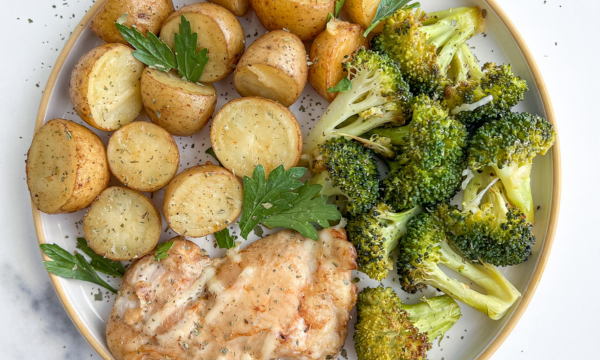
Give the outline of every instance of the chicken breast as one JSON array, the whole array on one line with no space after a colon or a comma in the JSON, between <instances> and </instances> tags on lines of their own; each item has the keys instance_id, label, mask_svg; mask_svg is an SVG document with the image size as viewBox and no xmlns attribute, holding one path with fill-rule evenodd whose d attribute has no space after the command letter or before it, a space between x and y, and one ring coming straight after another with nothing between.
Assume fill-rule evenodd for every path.
<instances>
[{"instance_id":1,"label":"chicken breast","mask_svg":"<svg viewBox=\"0 0 600 360\"><path fill-rule=\"evenodd\" d=\"M329 229L320 230L319 241L314 241L291 230L282 231L256 241L239 252L235 249L229 250L226 257L211 259L195 244L182 238L176 238L167 258L157 262L150 254L138 260L128 269L113 307L107 329L108 346L117 360L217 359L318 359L335 358L345 341L350 313L356 302L357 288L351 280L351 270L357 269L355 248L347 241L344 229Z\"/></svg>"}]
</instances>

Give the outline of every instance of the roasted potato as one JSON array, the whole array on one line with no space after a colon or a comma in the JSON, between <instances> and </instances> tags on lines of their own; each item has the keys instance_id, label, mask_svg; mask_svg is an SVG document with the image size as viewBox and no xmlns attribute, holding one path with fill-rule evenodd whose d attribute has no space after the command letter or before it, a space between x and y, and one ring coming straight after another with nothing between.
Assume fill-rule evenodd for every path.
<instances>
[{"instance_id":1,"label":"roasted potato","mask_svg":"<svg viewBox=\"0 0 600 360\"><path fill-rule=\"evenodd\" d=\"M238 17L244 16L248 11L250 7L250 3L249 0L209 0L209 2L219 5L225 8L231 12Z\"/></svg>"},{"instance_id":2,"label":"roasted potato","mask_svg":"<svg viewBox=\"0 0 600 360\"><path fill-rule=\"evenodd\" d=\"M243 192L242 184L232 173L222 167L213 165L209 162L205 165L196 166L177 175L168 186L165 193L163 205L163 212L168 224L174 232L184 236L201 237L222 230L237 218L241 211Z\"/></svg>"},{"instance_id":3,"label":"roasted potato","mask_svg":"<svg viewBox=\"0 0 600 360\"><path fill-rule=\"evenodd\" d=\"M285 106L291 106L300 96L306 83L308 70L305 47L299 38L293 34L282 30L276 30L261 36L252 43L243 55L235 70L234 77L234 86L241 96L258 96L277 101Z\"/></svg>"},{"instance_id":4,"label":"roasted potato","mask_svg":"<svg viewBox=\"0 0 600 360\"><path fill-rule=\"evenodd\" d=\"M286 29L296 35L303 41L313 40L317 35L325 29L329 12L334 14L335 0L249 0L258 17L262 25L269 31Z\"/></svg>"},{"instance_id":5,"label":"roasted potato","mask_svg":"<svg viewBox=\"0 0 600 360\"><path fill-rule=\"evenodd\" d=\"M122 44L106 44L95 48L83 56L76 65L72 73L69 90L71 100L78 115L91 126L104 131L113 131L135 120L141 111L142 105L140 82L144 65L132 55L133 50L129 47Z\"/></svg>"},{"instance_id":6,"label":"roasted potato","mask_svg":"<svg viewBox=\"0 0 600 360\"><path fill-rule=\"evenodd\" d=\"M156 246L162 231L162 223L160 214L152 202L140 192L123 187L116 186L105 189L94 201L83 218L83 228L85 237L89 246L98 254L115 261L130 260L140 257L150 252Z\"/></svg>"},{"instance_id":7,"label":"roasted potato","mask_svg":"<svg viewBox=\"0 0 600 360\"><path fill-rule=\"evenodd\" d=\"M179 165L179 151L176 143L172 136L164 129L152 123L138 121L127 125L116 131L110 138L107 149L108 164L113 175L126 186L144 192L154 192L167 185L177 173Z\"/></svg>"},{"instance_id":8,"label":"roasted potato","mask_svg":"<svg viewBox=\"0 0 600 360\"><path fill-rule=\"evenodd\" d=\"M53 119L44 124L34 136L32 143L27 155L26 168L27 182L33 204L41 211L52 214L76 212L86 207L95 199L98 194L108 186L110 175L104 144L95 134L85 127L68 120L60 119Z\"/></svg>"},{"instance_id":9,"label":"roasted potato","mask_svg":"<svg viewBox=\"0 0 600 360\"><path fill-rule=\"evenodd\" d=\"M329 93L327 89L334 86L346 75L342 65L342 63L351 59L352 53L362 46L367 47L368 41L363 35L364 30L358 25L339 20L334 18L327 25L326 30L319 35L312 44L310 51L310 60L312 63L308 73L308 79L313 88L326 100L330 103L338 93Z\"/></svg>"},{"instance_id":10,"label":"roasted potato","mask_svg":"<svg viewBox=\"0 0 600 360\"><path fill-rule=\"evenodd\" d=\"M174 73L166 73L155 69L145 68L141 80L141 90L144 107L151 121L167 130L171 135L184 136L190 136L200 131L212 117L217 100L217 93L215 87L211 84L194 83L182 79Z\"/></svg>"},{"instance_id":11,"label":"roasted potato","mask_svg":"<svg viewBox=\"0 0 600 360\"><path fill-rule=\"evenodd\" d=\"M160 36L170 48L174 48L174 34L178 32L182 14L190 23L192 32L198 32L198 46L196 50L207 49L209 58L199 82L206 83L213 83L222 79L232 73L245 48L245 39L242 26L237 18L229 11L221 6L209 3L197 3L185 6L171 15L162 26Z\"/></svg>"},{"instance_id":12,"label":"roasted potato","mask_svg":"<svg viewBox=\"0 0 600 360\"><path fill-rule=\"evenodd\" d=\"M301 155L303 142L300 127L296 119L289 109L274 101L258 97L247 97L234 100L228 103L219 110L214 117L210 134L212 147L219 161L238 177L251 176L255 167L260 164L264 167L266 174L282 164L288 169L296 165Z\"/></svg>"},{"instance_id":13,"label":"roasted potato","mask_svg":"<svg viewBox=\"0 0 600 360\"><path fill-rule=\"evenodd\" d=\"M90 24L90 29L103 40L108 43L119 43L128 44L116 27L115 24L119 18L124 19L123 25L130 27L135 26L144 36L149 31L158 36L162 22L174 11L172 0L107 0L96 14Z\"/></svg>"},{"instance_id":14,"label":"roasted potato","mask_svg":"<svg viewBox=\"0 0 600 360\"><path fill-rule=\"evenodd\" d=\"M380 0L345 0L343 7L351 22L359 25L366 30L371 24L375 16ZM375 27L369 34L379 34L383 29L383 22Z\"/></svg>"}]
</instances>

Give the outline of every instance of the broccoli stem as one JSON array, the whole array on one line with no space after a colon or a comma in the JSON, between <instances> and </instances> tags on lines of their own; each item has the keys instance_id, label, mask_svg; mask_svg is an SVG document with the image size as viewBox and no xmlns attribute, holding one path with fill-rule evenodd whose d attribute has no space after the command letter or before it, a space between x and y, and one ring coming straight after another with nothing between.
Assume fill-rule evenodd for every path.
<instances>
[{"instance_id":1,"label":"broccoli stem","mask_svg":"<svg viewBox=\"0 0 600 360\"><path fill-rule=\"evenodd\" d=\"M406 145L406 140L409 134L409 126L400 126L402 127L384 128L376 128L365 133L361 137L369 139L374 135L378 137L390 139L392 145Z\"/></svg>"},{"instance_id":2,"label":"broccoli stem","mask_svg":"<svg viewBox=\"0 0 600 360\"><path fill-rule=\"evenodd\" d=\"M332 181L329 179L329 175L326 171L322 171L317 173L311 180L311 184L318 184L322 186L320 193L320 195L329 196L334 196L339 195L347 197L347 195L338 187L334 186Z\"/></svg>"},{"instance_id":3,"label":"broccoli stem","mask_svg":"<svg viewBox=\"0 0 600 360\"><path fill-rule=\"evenodd\" d=\"M454 61L456 61L456 65L458 65L454 67L459 71L456 75L456 82L471 80L480 81L485 75L481 68L477 62L468 45L465 42L457 52Z\"/></svg>"},{"instance_id":4,"label":"broccoli stem","mask_svg":"<svg viewBox=\"0 0 600 360\"><path fill-rule=\"evenodd\" d=\"M491 165L496 174L500 179L504 187L506 194L506 196L510 202L524 213L528 222L533 224L535 220L532 195L531 190L530 180L532 164L527 164L520 166L517 164L511 164L500 168L495 165Z\"/></svg>"},{"instance_id":5,"label":"broccoli stem","mask_svg":"<svg viewBox=\"0 0 600 360\"><path fill-rule=\"evenodd\" d=\"M455 279L451 279L437 266L429 267L425 279L426 283L441 290L455 299L459 300L485 314L492 319L495 320L502 318L515 302L519 299L521 295L517 289L494 267L485 263L478 265L465 261L452 249L448 243L444 241L440 245L440 253L441 251L440 263L452 270L457 272L484 288L487 294L482 294L469 288L467 285Z\"/></svg>"},{"instance_id":6,"label":"broccoli stem","mask_svg":"<svg viewBox=\"0 0 600 360\"><path fill-rule=\"evenodd\" d=\"M409 320L416 326L420 333L427 333L429 341L433 341L436 337L442 337L458 320L461 316L460 306L449 296L445 295L425 299L420 303L410 305L404 304L400 307L407 312Z\"/></svg>"},{"instance_id":7,"label":"broccoli stem","mask_svg":"<svg viewBox=\"0 0 600 360\"><path fill-rule=\"evenodd\" d=\"M386 212L379 215L380 219L386 220L391 223L383 229L383 233L387 233L385 237L392 240L386 243L386 253L391 254L397 247L399 243L399 239L407 232L407 224L411 219L421 213L422 213L423 209L421 206L417 206L409 210L400 213L390 212ZM393 270L393 260L388 257L388 269Z\"/></svg>"}]
</instances>

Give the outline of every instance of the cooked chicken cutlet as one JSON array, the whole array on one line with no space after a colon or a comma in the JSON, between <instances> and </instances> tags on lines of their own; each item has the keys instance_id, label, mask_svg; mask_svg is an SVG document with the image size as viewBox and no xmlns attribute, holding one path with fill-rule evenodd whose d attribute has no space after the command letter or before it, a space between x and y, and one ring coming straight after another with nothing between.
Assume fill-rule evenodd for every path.
<instances>
[{"instance_id":1,"label":"cooked chicken cutlet","mask_svg":"<svg viewBox=\"0 0 600 360\"><path fill-rule=\"evenodd\" d=\"M347 241L344 229L329 229L319 231L319 241L314 241L290 230L282 231L256 241L240 251L230 250L224 258L209 259L196 244L181 238L176 238L167 258L158 262L149 254L132 264L125 274L107 326L107 341L112 354L119 360L204 359L208 360L227 359L323 359L335 357L345 342L350 311L356 303L357 289L351 280L351 270L357 269L355 248Z\"/></svg>"}]
</instances>

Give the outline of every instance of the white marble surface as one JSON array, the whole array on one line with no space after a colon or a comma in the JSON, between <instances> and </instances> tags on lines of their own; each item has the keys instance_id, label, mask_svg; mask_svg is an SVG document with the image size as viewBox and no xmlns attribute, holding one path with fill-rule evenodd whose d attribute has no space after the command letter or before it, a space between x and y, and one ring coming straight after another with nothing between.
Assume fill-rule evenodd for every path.
<instances>
[{"instance_id":1,"label":"white marble surface","mask_svg":"<svg viewBox=\"0 0 600 360\"><path fill-rule=\"evenodd\" d=\"M597 359L595 321L600 320L595 304L600 292L595 275L600 249L596 215L600 197L598 189L600 145L597 135L600 131L600 120L593 106L598 103L596 86L600 81L600 73L596 70L588 74L585 69L594 69L600 54L600 41L596 35L596 16L600 11L600 3L587 0L500 0L501 4L526 40L536 59L548 86L557 116L562 151L563 173L563 193L560 220L556 239L546 272L529 308L516 328L492 359ZM3 48L0 64L3 71L0 86L1 121L4 126L0 133L0 218L4 219L2 247L0 254L0 278L3 288L0 292L0 345L3 359L78 359L99 358L78 332L59 302L42 264L34 232L27 189L24 179L25 155L32 139L33 125L44 86L59 52L71 31L92 4L94 0L25 0L13 1L3 0L0 15L0 37Z\"/></svg>"}]
</instances>

